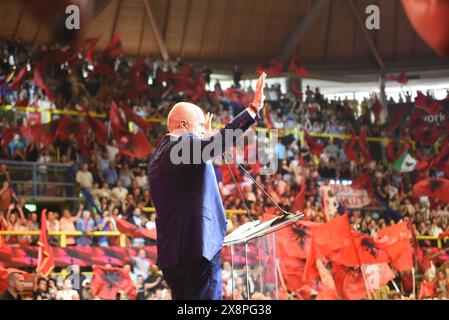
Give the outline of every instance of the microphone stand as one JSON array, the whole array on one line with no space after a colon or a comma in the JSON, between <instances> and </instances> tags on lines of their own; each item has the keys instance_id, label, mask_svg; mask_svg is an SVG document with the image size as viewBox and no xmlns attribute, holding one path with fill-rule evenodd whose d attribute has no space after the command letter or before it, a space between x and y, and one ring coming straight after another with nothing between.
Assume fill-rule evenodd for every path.
<instances>
[{"instance_id":1,"label":"microphone stand","mask_svg":"<svg viewBox=\"0 0 449 320\"><path fill-rule=\"evenodd\" d=\"M248 215L253 222L254 221L251 216L248 208L241 192L237 183L234 175L226 158L226 153L233 159L236 164L254 183L267 197L283 214L275 223L279 223L291 218L296 217L299 215L301 216L301 220L304 215L302 213L298 214L291 213L280 207L280 206L264 189L251 175L241 164L239 164L235 157L228 151L225 152L224 158L232 177L241 198L243 202Z\"/></svg>"}]
</instances>

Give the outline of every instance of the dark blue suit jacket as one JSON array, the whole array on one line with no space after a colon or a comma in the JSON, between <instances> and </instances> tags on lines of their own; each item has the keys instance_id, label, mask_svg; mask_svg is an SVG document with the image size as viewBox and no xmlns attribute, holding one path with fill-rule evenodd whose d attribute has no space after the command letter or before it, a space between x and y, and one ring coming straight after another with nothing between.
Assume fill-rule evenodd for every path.
<instances>
[{"instance_id":1,"label":"dark blue suit jacket","mask_svg":"<svg viewBox=\"0 0 449 320\"><path fill-rule=\"evenodd\" d=\"M202 150L220 138L224 141L225 129L240 129L244 132L256 121L246 110L236 117L213 137L206 139L200 139L190 133L176 139L166 135L158 145L149 164L149 178L151 195L157 212L156 220L157 234L157 265L161 268L165 268L192 263L197 261L204 257L210 261L222 246L226 231L226 223L224 209L220 195L213 165L209 158L206 162L202 161L198 164L174 164L169 156L174 147L180 148L185 142L192 146L195 142ZM191 147L189 153L195 155ZM226 151L222 147L222 152Z\"/></svg>"}]
</instances>

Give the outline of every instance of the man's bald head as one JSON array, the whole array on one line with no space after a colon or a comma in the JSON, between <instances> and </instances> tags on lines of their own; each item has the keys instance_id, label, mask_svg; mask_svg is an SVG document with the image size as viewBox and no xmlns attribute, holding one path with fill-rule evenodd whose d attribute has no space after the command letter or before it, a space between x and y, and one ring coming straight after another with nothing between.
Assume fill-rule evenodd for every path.
<instances>
[{"instance_id":1,"label":"man's bald head","mask_svg":"<svg viewBox=\"0 0 449 320\"><path fill-rule=\"evenodd\" d=\"M175 104L169 113L167 120L167 125L169 133L175 135L179 136L186 133L192 133L200 137L203 137L205 133L205 126L206 122L204 114L201 108L191 103L183 102Z\"/></svg>"},{"instance_id":2,"label":"man's bald head","mask_svg":"<svg viewBox=\"0 0 449 320\"><path fill-rule=\"evenodd\" d=\"M18 272L11 272L8 276L7 278L8 288L17 292L23 291L24 283L24 277L22 273Z\"/></svg>"}]
</instances>

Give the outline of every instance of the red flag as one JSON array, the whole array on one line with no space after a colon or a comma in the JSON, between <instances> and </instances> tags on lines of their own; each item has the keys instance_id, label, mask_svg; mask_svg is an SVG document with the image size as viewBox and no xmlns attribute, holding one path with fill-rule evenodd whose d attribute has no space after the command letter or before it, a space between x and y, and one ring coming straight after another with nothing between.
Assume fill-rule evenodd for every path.
<instances>
[{"instance_id":1,"label":"red flag","mask_svg":"<svg viewBox=\"0 0 449 320\"><path fill-rule=\"evenodd\" d=\"M290 71L296 74L297 76L302 77L307 77L309 73L303 66L300 66L297 55L295 54L293 55L292 55L289 67L289 71Z\"/></svg>"},{"instance_id":2,"label":"red flag","mask_svg":"<svg viewBox=\"0 0 449 320\"><path fill-rule=\"evenodd\" d=\"M119 147L119 150L122 155L128 156L132 158L144 159L151 153L153 149L143 132L140 131L134 134L127 132L122 132L120 128L117 128L112 124L113 132L115 131L116 136Z\"/></svg>"},{"instance_id":3,"label":"red flag","mask_svg":"<svg viewBox=\"0 0 449 320\"><path fill-rule=\"evenodd\" d=\"M227 164L222 164L220 168L222 176L222 181L223 185L227 185L235 183L234 182L232 178L231 171L234 176L237 182L242 182L243 180L242 176L235 163L229 163L229 168Z\"/></svg>"},{"instance_id":4,"label":"red flag","mask_svg":"<svg viewBox=\"0 0 449 320\"><path fill-rule=\"evenodd\" d=\"M141 128L147 130L151 125L141 117L136 114L131 108L124 104L123 103L122 108L125 114L127 121L129 121L133 122L139 126Z\"/></svg>"},{"instance_id":5,"label":"red flag","mask_svg":"<svg viewBox=\"0 0 449 320\"><path fill-rule=\"evenodd\" d=\"M98 74L111 79L111 80L115 80L116 78L116 74L112 66L106 63L100 62L99 60L94 67L94 73Z\"/></svg>"},{"instance_id":6,"label":"red flag","mask_svg":"<svg viewBox=\"0 0 449 320\"><path fill-rule=\"evenodd\" d=\"M391 124L393 128L397 127L400 123L400 122L404 116L407 112L409 108L409 105L407 104L403 104L401 108L394 116L392 120Z\"/></svg>"},{"instance_id":7,"label":"red flag","mask_svg":"<svg viewBox=\"0 0 449 320\"><path fill-rule=\"evenodd\" d=\"M114 218L118 229L121 233L137 238L147 238L151 239L156 240L157 238L156 230L149 230L145 228L141 227L139 227L125 220L121 219L116 216Z\"/></svg>"},{"instance_id":8,"label":"red flag","mask_svg":"<svg viewBox=\"0 0 449 320\"><path fill-rule=\"evenodd\" d=\"M408 78L404 72L403 72L396 76L393 75L389 77L389 80L395 81L402 85L407 85L409 80L408 79Z\"/></svg>"},{"instance_id":9,"label":"red flag","mask_svg":"<svg viewBox=\"0 0 449 320\"><path fill-rule=\"evenodd\" d=\"M371 264L363 265L362 267L365 274L367 285L369 289L373 292L377 290L382 286L387 284L390 281L396 278L395 274L387 263L379 263L377 264Z\"/></svg>"},{"instance_id":10,"label":"red flag","mask_svg":"<svg viewBox=\"0 0 449 320\"><path fill-rule=\"evenodd\" d=\"M277 77L281 75L282 73L282 63L275 59L271 59L266 63L256 68L256 72L260 74L264 72L269 76L273 77Z\"/></svg>"},{"instance_id":11,"label":"red flag","mask_svg":"<svg viewBox=\"0 0 449 320\"><path fill-rule=\"evenodd\" d=\"M361 174L354 180L352 181L351 188L356 189L363 189L371 187L373 183L371 179L371 177L368 172L366 172Z\"/></svg>"},{"instance_id":12,"label":"red flag","mask_svg":"<svg viewBox=\"0 0 449 320\"><path fill-rule=\"evenodd\" d=\"M116 58L123 55L124 53L123 46L122 48L121 36L119 32L115 32L112 36L110 40L105 49L104 54L109 57L112 58Z\"/></svg>"},{"instance_id":13,"label":"red flag","mask_svg":"<svg viewBox=\"0 0 449 320\"><path fill-rule=\"evenodd\" d=\"M57 126L55 137L62 141L66 141L72 133L77 139L79 143L83 135L87 133L88 127L88 123L84 121L81 121L67 117L64 117L57 120L58 121Z\"/></svg>"},{"instance_id":14,"label":"red flag","mask_svg":"<svg viewBox=\"0 0 449 320\"><path fill-rule=\"evenodd\" d=\"M12 82L8 86L6 90L6 92L11 92L19 89L23 81L25 75L27 71L27 63L19 72Z\"/></svg>"},{"instance_id":15,"label":"red flag","mask_svg":"<svg viewBox=\"0 0 449 320\"><path fill-rule=\"evenodd\" d=\"M369 150L368 145L367 137L367 133L365 128L362 128L360 132L359 142L359 146L364 159L364 163L368 163L372 161L372 157Z\"/></svg>"},{"instance_id":16,"label":"red flag","mask_svg":"<svg viewBox=\"0 0 449 320\"><path fill-rule=\"evenodd\" d=\"M333 267L334 280L339 297L345 300L359 300L367 298L368 292L360 268L354 268L342 266L335 263L334 262Z\"/></svg>"},{"instance_id":17,"label":"red flag","mask_svg":"<svg viewBox=\"0 0 449 320\"><path fill-rule=\"evenodd\" d=\"M390 140L388 144L387 143L386 152L387 159L390 163L394 163L401 154L405 151L405 147L403 145L396 153L395 148L395 144L393 140Z\"/></svg>"},{"instance_id":18,"label":"red flag","mask_svg":"<svg viewBox=\"0 0 449 320\"><path fill-rule=\"evenodd\" d=\"M93 65L95 63L94 56L93 57L95 47L100 38L101 37L98 37L94 38L88 39L84 46L85 54L85 58L89 63Z\"/></svg>"},{"instance_id":19,"label":"red flag","mask_svg":"<svg viewBox=\"0 0 449 320\"><path fill-rule=\"evenodd\" d=\"M95 118L91 116L89 112L87 112L87 119L90 126L94 134L96 140L99 144L104 145L107 143L108 134L108 130L106 125L102 122Z\"/></svg>"},{"instance_id":20,"label":"red flag","mask_svg":"<svg viewBox=\"0 0 449 320\"><path fill-rule=\"evenodd\" d=\"M412 269L413 265L412 254L413 256L413 249L410 242L409 237L409 231L406 222L402 222L389 227L384 228L378 231L377 235L374 240L378 246L386 251L393 263L394 268L399 271L403 271Z\"/></svg>"},{"instance_id":21,"label":"red flag","mask_svg":"<svg viewBox=\"0 0 449 320\"><path fill-rule=\"evenodd\" d=\"M357 154L356 147L357 140L355 135L352 132L350 140L344 145L344 151L347 158L347 159L356 163L359 163L359 158Z\"/></svg>"},{"instance_id":22,"label":"red flag","mask_svg":"<svg viewBox=\"0 0 449 320\"><path fill-rule=\"evenodd\" d=\"M437 199L446 203L449 203L449 180L440 178L428 178L430 179L425 179L418 182L413 186L413 195L418 197L421 196L427 196L434 199Z\"/></svg>"},{"instance_id":23,"label":"red flag","mask_svg":"<svg viewBox=\"0 0 449 320\"><path fill-rule=\"evenodd\" d=\"M39 239L38 244L39 247L38 256L37 273L44 277L48 277L53 269L55 265L53 257L52 249L48 242L47 231L46 213L46 209L43 209L41 213L41 230Z\"/></svg>"},{"instance_id":24,"label":"red flag","mask_svg":"<svg viewBox=\"0 0 449 320\"><path fill-rule=\"evenodd\" d=\"M435 115L440 111L442 107L440 103L436 101L429 102L426 97L422 92L418 92L417 98L415 100L415 108L423 110L431 115Z\"/></svg>"},{"instance_id":25,"label":"red flag","mask_svg":"<svg viewBox=\"0 0 449 320\"><path fill-rule=\"evenodd\" d=\"M380 116L384 108L383 107L380 101L376 95L375 101L372 107L373 113L374 111L375 118L375 122L378 123L379 123L380 119Z\"/></svg>"},{"instance_id":26,"label":"red flag","mask_svg":"<svg viewBox=\"0 0 449 320\"><path fill-rule=\"evenodd\" d=\"M253 100L253 96L246 92L237 88L233 87L226 89L223 93L225 97L226 97L231 101L238 104L245 106L249 105L252 101Z\"/></svg>"},{"instance_id":27,"label":"red flag","mask_svg":"<svg viewBox=\"0 0 449 320\"><path fill-rule=\"evenodd\" d=\"M112 133L113 133L115 138L119 140L122 136L126 136L129 133L127 128L125 124L124 124L118 108L114 101L111 101L111 107L109 110L109 120L111 124Z\"/></svg>"},{"instance_id":28,"label":"red flag","mask_svg":"<svg viewBox=\"0 0 449 320\"><path fill-rule=\"evenodd\" d=\"M303 96L303 93L295 81L291 81L291 84L290 89L294 94L296 99L298 100L302 100Z\"/></svg>"},{"instance_id":29,"label":"red flag","mask_svg":"<svg viewBox=\"0 0 449 320\"><path fill-rule=\"evenodd\" d=\"M305 197L306 187L305 183L301 185L300 191L296 196L292 207L292 211L296 213L296 212L300 212L304 209L306 200Z\"/></svg>"},{"instance_id":30,"label":"red flag","mask_svg":"<svg viewBox=\"0 0 449 320\"><path fill-rule=\"evenodd\" d=\"M311 137L310 136L309 134L305 129L304 133L304 137L307 143L311 154L316 156L319 157L321 157L320 156L324 150L324 145L323 145L320 143L315 143Z\"/></svg>"},{"instance_id":31,"label":"red flag","mask_svg":"<svg viewBox=\"0 0 449 320\"><path fill-rule=\"evenodd\" d=\"M54 141L54 124L58 122L47 124L38 124L26 126L21 126L20 130L28 144L34 141L41 143L45 146L53 145Z\"/></svg>"},{"instance_id":32,"label":"red flag","mask_svg":"<svg viewBox=\"0 0 449 320\"><path fill-rule=\"evenodd\" d=\"M110 300L115 300L117 292L121 291L133 301L137 295L135 286L129 274L125 269L121 268L111 268L95 265L93 267L93 275L91 283L92 293L94 297L99 297L103 299Z\"/></svg>"},{"instance_id":33,"label":"red flag","mask_svg":"<svg viewBox=\"0 0 449 320\"><path fill-rule=\"evenodd\" d=\"M43 61L36 67L34 71L34 75L33 79L35 86L43 90L50 100L54 100L54 97L51 91L49 86L45 83L42 77L42 73L45 67L46 63L47 62Z\"/></svg>"}]
</instances>

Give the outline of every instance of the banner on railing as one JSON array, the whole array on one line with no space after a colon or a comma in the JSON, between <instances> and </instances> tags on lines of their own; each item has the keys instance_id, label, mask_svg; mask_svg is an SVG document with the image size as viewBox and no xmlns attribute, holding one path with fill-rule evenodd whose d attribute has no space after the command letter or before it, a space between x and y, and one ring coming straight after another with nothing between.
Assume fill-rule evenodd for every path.
<instances>
[{"instance_id":1,"label":"banner on railing","mask_svg":"<svg viewBox=\"0 0 449 320\"><path fill-rule=\"evenodd\" d=\"M138 251L142 249L146 251L146 255L147 259L151 264L155 264L156 260L156 246L134 247L127 248L112 246L110 247L69 247L65 248L53 247L53 255L56 267L65 267L72 264L77 264L83 267L95 265L103 265L110 264L113 266L122 266L126 264L131 264L130 256L134 257L138 257ZM0 267L10 267L21 268L30 267L34 268L37 266L38 252L38 247L29 246L20 248L10 247L0 247Z\"/></svg>"},{"instance_id":2,"label":"banner on railing","mask_svg":"<svg viewBox=\"0 0 449 320\"><path fill-rule=\"evenodd\" d=\"M353 189L350 185L336 184L332 184L330 185L332 193L336 195L335 196L338 202L344 204L351 209L357 209L365 207L371 204L372 200L365 189Z\"/></svg>"}]
</instances>

